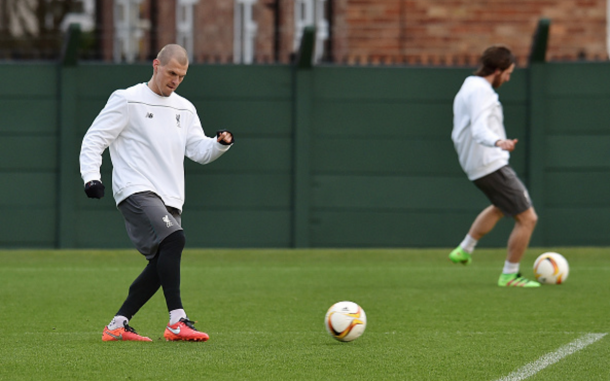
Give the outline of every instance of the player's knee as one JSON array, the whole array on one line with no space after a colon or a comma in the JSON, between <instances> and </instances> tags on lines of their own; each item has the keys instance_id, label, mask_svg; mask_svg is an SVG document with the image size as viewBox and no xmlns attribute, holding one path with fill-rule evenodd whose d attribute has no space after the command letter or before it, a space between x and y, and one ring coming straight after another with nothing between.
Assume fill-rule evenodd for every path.
<instances>
[{"instance_id":1,"label":"player's knee","mask_svg":"<svg viewBox=\"0 0 610 381\"><path fill-rule=\"evenodd\" d=\"M536 225L538 221L538 216L536 212L535 212L533 208L532 207L532 211L531 215L532 213L531 219L533 224Z\"/></svg>"},{"instance_id":2,"label":"player's knee","mask_svg":"<svg viewBox=\"0 0 610 381\"><path fill-rule=\"evenodd\" d=\"M538 220L538 216L533 207L523 212L516 217L517 221L522 224L530 227L533 229L536 225Z\"/></svg>"},{"instance_id":3,"label":"player's knee","mask_svg":"<svg viewBox=\"0 0 610 381\"><path fill-rule=\"evenodd\" d=\"M492 206L492 211L497 219L500 219L504 217L504 214L501 209L495 206Z\"/></svg>"},{"instance_id":4,"label":"player's knee","mask_svg":"<svg viewBox=\"0 0 610 381\"><path fill-rule=\"evenodd\" d=\"M533 207L532 207L526 211L526 218L528 223L535 226L538 220L538 216Z\"/></svg>"},{"instance_id":5,"label":"player's knee","mask_svg":"<svg viewBox=\"0 0 610 381\"><path fill-rule=\"evenodd\" d=\"M167 237L165 238L161 244L162 247L170 247L175 250L178 249L178 250L182 250L185 246L186 239L183 230L179 230L171 234Z\"/></svg>"}]
</instances>

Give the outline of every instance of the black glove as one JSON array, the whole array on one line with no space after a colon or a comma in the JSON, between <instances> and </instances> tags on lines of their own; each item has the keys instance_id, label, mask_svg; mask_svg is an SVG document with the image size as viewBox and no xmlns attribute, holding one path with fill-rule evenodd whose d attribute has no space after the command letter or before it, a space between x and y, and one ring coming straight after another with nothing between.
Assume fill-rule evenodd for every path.
<instances>
[{"instance_id":1,"label":"black glove","mask_svg":"<svg viewBox=\"0 0 610 381\"><path fill-rule=\"evenodd\" d=\"M84 190L88 197L90 198L94 198L101 199L104 195L105 187L100 181L94 180L86 183L85 186Z\"/></svg>"},{"instance_id":2,"label":"black glove","mask_svg":"<svg viewBox=\"0 0 610 381\"><path fill-rule=\"evenodd\" d=\"M232 142L228 143L223 140L219 141L220 144L226 145L230 145L234 143L235 141L235 139L233 134L231 131L225 129L221 130L218 130L216 133L216 138L218 138L222 132L229 132L227 133L231 134L231 141Z\"/></svg>"}]
</instances>

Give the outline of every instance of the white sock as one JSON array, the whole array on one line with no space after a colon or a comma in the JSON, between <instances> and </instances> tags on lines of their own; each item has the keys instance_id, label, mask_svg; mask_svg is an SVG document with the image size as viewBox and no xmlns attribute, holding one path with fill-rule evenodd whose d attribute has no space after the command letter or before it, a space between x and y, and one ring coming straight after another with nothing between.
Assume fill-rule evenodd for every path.
<instances>
[{"instance_id":1,"label":"white sock","mask_svg":"<svg viewBox=\"0 0 610 381\"><path fill-rule=\"evenodd\" d=\"M512 263L508 261L505 261L504 267L503 270L503 274L509 274L518 273L519 271L519 263Z\"/></svg>"},{"instance_id":2,"label":"white sock","mask_svg":"<svg viewBox=\"0 0 610 381\"><path fill-rule=\"evenodd\" d=\"M477 246L478 241L473 238L468 234L467 234L462 242L461 241L460 247L465 251L468 253L472 253L474 251L476 244Z\"/></svg>"},{"instance_id":3,"label":"white sock","mask_svg":"<svg viewBox=\"0 0 610 381\"><path fill-rule=\"evenodd\" d=\"M170 318L169 325L172 325L178 322L182 318L186 318L187 316L184 310L185 309L177 309L169 312Z\"/></svg>"},{"instance_id":4,"label":"white sock","mask_svg":"<svg viewBox=\"0 0 610 381\"><path fill-rule=\"evenodd\" d=\"M108 325L108 329L112 331L113 330L124 327L124 322L128 322L130 320L125 317L126 316L116 315Z\"/></svg>"}]
</instances>

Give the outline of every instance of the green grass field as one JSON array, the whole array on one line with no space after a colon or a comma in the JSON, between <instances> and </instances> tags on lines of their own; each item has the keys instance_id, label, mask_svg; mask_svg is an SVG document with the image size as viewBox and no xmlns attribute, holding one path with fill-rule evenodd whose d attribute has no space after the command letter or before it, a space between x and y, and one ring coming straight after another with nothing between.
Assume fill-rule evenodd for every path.
<instances>
[{"instance_id":1,"label":"green grass field","mask_svg":"<svg viewBox=\"0 0 610 381\"><path fill-rule=\"evenodd\" d=\"M166 342L161 339L168 318L162 293L158 293L131 322L138 332L153 338L154 342L101 342L101 332L125 298L128 286L145 265L145 260L134 251L0 251L0 380L410 380L499 380L590 333L610 333L610 248L554 248L569 260L572 270L566 284L535 289L506 289L495 286L504 260L504 250L477 249L472 266L454 265L447 260L448 249L346 250L186 250L183 257L182 276L183 301L190 318L200 321L196 326L212 336L208 343ZM534 373L528 380L610 380L610 335L597 341ZM355 301L365 309L369 322L364 336L351 343L337 342L326 333L323 321L327 308L341 299ZM530 249L521 265L524 276L533 277L531 266L538 254L549 249Z\"/></svg>"}]
</instances>

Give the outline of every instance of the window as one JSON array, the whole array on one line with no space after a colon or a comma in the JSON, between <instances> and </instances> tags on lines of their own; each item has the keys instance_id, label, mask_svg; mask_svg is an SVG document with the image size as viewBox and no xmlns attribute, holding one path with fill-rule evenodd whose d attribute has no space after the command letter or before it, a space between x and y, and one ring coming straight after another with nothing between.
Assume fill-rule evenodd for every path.
<instances>
[{"instance_id":1,"label":"window","mask_svg":"<svg viewBox=\"0 0 610 381\"><path fill-rule=\"evenodd\" d=\"M193 35L194 37L193 9L198 0L178 0L176 4L176 28L177 36L176 40L178 44L184 47L188 53L189 61L193 61Z\"/></svg>"},{"instance_id":2,"label":"window","mask_svg":"<svg viewBox=\"0 0 610 381\"><path fill-rule=\"evenodd\" d=\"M140 11L139 7L142 0L115 0L114 5L114 21L115 31L113 56L115 62L120 62L124 59L127 63L133 63L136 59L140 51L139 47L143 34L143 30L145 23L140 18Z\"/></svg>"},{"instance_id":3,"label":"window","mask_svg":"<svg viewBox=\"0 0 610 381\"><path fill-rule=\"evenodd\" d=\"M254 46L257 29L257 25L253 20L252 7L256 0L235 0L234 19L234 55L233 59L234 63L252 64L254 55Z\"/></svg>"},{"instance_id":4,"label":"window","mask_svg":"<svg viewBox=\"0 0 610 381\"><path fill-rule=\"evenodd\" d=\"M320 62L324 54L324 45L329 36L329 26L326 16L326 0L295 0L295 32L294 47L295 51L298 50L303 33L303 29L307 26L315 26L316 30L316 36L314 58L314 62Z\"/></svg>"}]
</instances>

